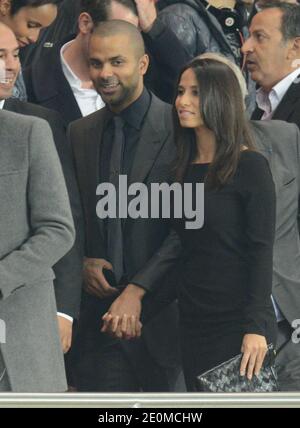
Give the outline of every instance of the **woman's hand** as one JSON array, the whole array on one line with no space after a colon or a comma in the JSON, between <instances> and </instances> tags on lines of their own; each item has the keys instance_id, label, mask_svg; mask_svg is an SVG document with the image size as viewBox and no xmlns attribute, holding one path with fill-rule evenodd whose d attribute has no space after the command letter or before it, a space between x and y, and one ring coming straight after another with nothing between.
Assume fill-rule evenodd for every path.
<instances>
[{"instance_id":1,"label":"woman's hand","mask_svg":"<svg viewBox=\"0 0 300 428\"><path fill-rule=\"evenodd\" d=\"M265 356L267 351L267 343L265 337L260 335L254 334L245 334L243 340L241 351L243 355L240 368L240 373L243 377L247 373L247 378L251 381L253 374L258 375L262 365Z\"/></svg>"}]
</instances>

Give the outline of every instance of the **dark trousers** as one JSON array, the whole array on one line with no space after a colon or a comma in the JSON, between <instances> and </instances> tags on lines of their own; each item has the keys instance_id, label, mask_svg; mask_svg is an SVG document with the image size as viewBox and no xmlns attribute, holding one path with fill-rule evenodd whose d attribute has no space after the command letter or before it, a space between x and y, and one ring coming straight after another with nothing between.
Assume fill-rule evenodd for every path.
<instances>
[{"instance_id":1,"label":"dark trousers","mask_svg":"<svg viewBox=\"0 0 300 428\"><path fill-rule=\"evenodd\" d=\"M78 327L78 331L73 350L75 357L73 361L75 385L78 391L87 392L173 392L180 371L179 367L162 367L153 359L145 343L143 338L132 341L120 341L100 332L102 315L108 310L114 299L102 301L84 293L83 297L80 321Z\"/></svg>"},{"instance_id":2,"label":"dark trousers","mask_svg":"<svg viewBox=\"0 0 300 428\"><path fill-rule=\"evenodd\" d=\"M167 392L174 391L176 377L179 373L177 369L169 369L161 367L156 363L150 355L143 342L139 340L129 346L122 344L120 340L113 339L102 334L102 342L100 347L98 343L97 349L86 351L79 360L76 369L76 385L79 391L86 392ZM170 379L174 379L174 383L171 383Z\"/></svg>"}]
</instances>

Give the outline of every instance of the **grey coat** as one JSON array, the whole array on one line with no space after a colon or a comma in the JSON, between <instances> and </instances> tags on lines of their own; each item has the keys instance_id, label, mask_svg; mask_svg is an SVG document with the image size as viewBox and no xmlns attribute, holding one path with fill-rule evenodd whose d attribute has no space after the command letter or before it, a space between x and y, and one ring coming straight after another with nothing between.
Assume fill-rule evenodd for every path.
<instances>
[{"instance_id":1,"label":"grey coat","mask_svg":"<svg viewBox=\"0 0 300 428\"><path fill-rule=\"evenodd\" d=\"M54 275L51 267L69 250L74 241L74 228L67 193L61 168L48 124L44 121L33 117L27 117L0 110L0 201L0 318L6 323L6 343L0 345L12 392L58 392L66 390L63 356L60 345L58 330L53 282Z\"/></svg>"},{"instance_id":2,"label":"grey coat","mask_svg":"<svg viewBox=\"0 0 300 428\"><path fill-rule=\"evenodd\" d=\"M300 319L300 253L299 224L300 168L300 133L297 126L281 121L274 120L270 121L251 121L252 127L256 137L257 146L260 152L268 159L276 188L276 232L274 245L273 266L273 295L285 317L291 324L294 319Z\"/></svg>"}]
</instances>

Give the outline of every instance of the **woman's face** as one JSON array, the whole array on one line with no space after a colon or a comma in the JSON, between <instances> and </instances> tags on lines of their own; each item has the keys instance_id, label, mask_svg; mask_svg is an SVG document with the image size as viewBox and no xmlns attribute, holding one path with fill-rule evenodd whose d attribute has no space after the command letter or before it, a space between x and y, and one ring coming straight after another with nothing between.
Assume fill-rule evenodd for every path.
<instances>
[{"instance_id":1,"label":"woman's face","mask_svg":"<svg viewBox=\"0 0 300 428\"><path fill-rule=\"evenodd\" d=\"M185 70L181 77L178 87L177 96L175 103L176 110L178 115L181 126L187 128L198 128L204 124L200 113L200 97L199 88L194 71L190 68Z\"/></svg>"},{"instance_id":2,"label":"woman's face","mask_svg":"<svg viewBox=\"0 0 300 428\"><path fill-rule=\"evenodd\" d=\"M38 7L32 7L26 6L21 8L15 15L11 15L8 13L0 16L1 21L10 27L15 34L20 48L25 47L25 46L36 42L42 29L49 26L55 19L57 15L57 6L53 4L46 4Z\"/></svg>"}]
</instances>

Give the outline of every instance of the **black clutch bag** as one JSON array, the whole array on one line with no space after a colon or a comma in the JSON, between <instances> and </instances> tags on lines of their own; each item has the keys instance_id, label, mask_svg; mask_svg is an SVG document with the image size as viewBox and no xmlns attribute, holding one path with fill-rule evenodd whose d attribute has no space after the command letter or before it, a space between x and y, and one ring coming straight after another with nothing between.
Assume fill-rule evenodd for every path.
<instances>
[{"instance_id":1,"label":"black clutch bag","mask_svg":"<svg viewBox=\"0 0 300 428\"><path fill-rule=\"evenodd\" d=\"M250 381L246 376L240 376L240 366L242 358L242 353L221 364L197 376L197 386L199 392L251 392L274 392L279 391L277 380L277 375L274 367L275 353L274 347L270 343L262 367L258 376L253 376Z\"/></svg>"}]
</instances>

